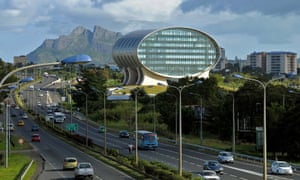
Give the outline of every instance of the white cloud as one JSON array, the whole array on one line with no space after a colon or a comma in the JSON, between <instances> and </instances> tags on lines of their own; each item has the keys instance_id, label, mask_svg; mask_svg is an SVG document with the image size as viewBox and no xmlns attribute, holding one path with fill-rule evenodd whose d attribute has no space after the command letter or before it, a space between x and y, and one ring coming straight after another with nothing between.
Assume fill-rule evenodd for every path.
<instances>
[{"instance_id":1,"label":"white cloud","mask_svg":"<svg viewBox=\"0 0 300 180\"><path fill-rule=\"evenodd\" d=\"M168 26L186 26L198 29L207 33L216 39L222 47L224 47L228 56L232 58L236 55L240 57L246 57L246 54L254 50L259 51L259 49L272 49L292 51L297 51L296 47L299 41L300 17L300 3L296 0L290 0L286 2L275 0L255 0L251 1L229 0L224 1L216 0L103 0L11 0L0 2L0 39L5 40L8 36L11 46L15 40L14 48L0 42L0 57L11 49L15 50L10 53L23 54L28 53L37 47L37 44L41 44L43 40L70 33L72 29L80 25L91 28L96 24L110 30L125 33L135 30L142 29L151 29ZM26 49L25 47L21 47L17 40L12 37L20 37L28 42L28 52L17 52L18 49ZM247 3L242 7L241 3ZM36 34L41 34L37 38Z\"/></svg>"},{"instance_id":2,"label":"white cloud","mask_svg":"<svg viewBox=\"0 0 300 180\"><path fill-rule=\"evenodd\" d=\"M164 21L170 19L173 11L180 7L179 6L182 0L129 0L121 0L123 1L108 3L103 6L103 11L107 12L106 13L111 15L115 20L123 22L134 21L147 21L151 22L158 21Z\"/></svg>"}]
</instances>

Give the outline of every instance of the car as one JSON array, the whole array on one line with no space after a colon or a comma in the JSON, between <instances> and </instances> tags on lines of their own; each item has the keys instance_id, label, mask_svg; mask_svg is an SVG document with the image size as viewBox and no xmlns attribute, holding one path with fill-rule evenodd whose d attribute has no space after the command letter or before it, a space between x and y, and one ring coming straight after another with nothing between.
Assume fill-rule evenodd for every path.
<instances>
[{"instance_id":1,"label":"car","mask_svg":"<svg viewBox=\"0 0 300 180\"><path fill-rule=\"evenodd\" d=\"M24 126L25 125L24 120L18 120L18 121L17 125L20 126Z\"/></svg>"},{"instance_id":2,"label":"car","mask_svg":"<svg viewBox=\"0 0 300 180\"><path fill-rule=\"evenodd\" d=\"M77 167L78 163L77 158L75 157L65 157L63 163L63 170L71 169L75 169Z\"/></svg>"},{"instance_id":3,"label":"car","mask_svg":"<svg viewBox=\"0 0 300 180\"><path fill-rule=\"evenodd\" d=\"M32 134L32 142L40 142L40 135L38 134Z\"/></svg>"},{"instance_id":4,"label":"car","mask_svg":"<svg viewBox=\"0 0 300 180\"><path fill-rule=\"evenodd\" d=\"M93 179L94 175L94 170L92 164L88 162L80 162L75 169L74 173L75 177L75 179L79 179L83 178L84 179L88 178L89 179Z\"/></svg>"},{"instance_id":5,"label":"car","mask_svg":"<svg viewBox=\"0 0 300 180\"><path fill-rule=\"evenodd\" d=\"M103 126L99 126L98 131L100 133L104 133L105 131L105 127Z\"/></svg>"},{"instance_id":6,"label":"car","mask_svg":"<svg viewBox=\"0 0 300 180\"><path fill-rule=\"evenodd\" d=\"M119 132L119 137L122 138L129 138L129 136L130 136L128 131L126 130L122 130L120 131Z\"/></svg>"},{"instance_id":7,"label":"car","mask_svg":"<svg viewBox=\"0 0 300 180\"><path fill-rule=\"evenodd\" d=\"M53 121L54 119L54 114L47 114L45 117L45 121L49 122L47 121Z\"/></svg>"},{"instance_id":8,"label":"car","mask_svg":"<svg viewBox=\"0 0 300 180\"><path fill-rule=\"evenodd\" d=\"M216 173L215 171L211 170L204 170L198 175L204 180L220 180L220 178Z\"/></svg>"},{"instance_id":9,"label":"car","mask_svg":"<svg viewBox=\"0 0 300 180\"><path fill-rule=\"evenodd\" d=\"M38 95L41 97L45 96L41 93Z\"/></svg>"},{"instance_id":10,"label":"car","mask_svg":"<svg viewBox=\"0 0 300 180\"><path fill-rule=\"evenodd\" d=\"M33 126L32 124L31 130L32 132L37 131L39 131L39 126L35 124Z\"/></svg>"},{"instance_id":11,"label":"car","mask_svg":"<svg viewBox=\"0 0 300 180\"><path fill-rule=\"evenodd\" d=\"M207 160L209 161L205 161L203 166L203 170L212 170L219 174L223 174L223 172L224 168L222 166L218 161L214 160Z\"/></svg>"},{"instance_id":12,"label":"car","mask_svg":"<svg viewBox=\"0 0 300 180\"><path fill-rule=\"evenodd\" d=\"M22 118L27 119L28 117L26 113L25 112L22 116Z\"/></svg>"},{"instance_id":13,"label":"car","mask_svg":"<svg viewBox=\"0 0 300 180\"><path fill-rule=\"evenodd\" d=\"M232 163L234 162L234 158L232 154L232 153L226 151L223 151L219 152L219 153L217 157L217 160L221 163Z\"/></svg>"},{"instance_id":14,"label":"car","mask_svg":"<svg viewBox=\"0 0 300 180\"><path fill-rule=\"evenodd\" d=\"M12 123L10 123L6 126L8 126L8 130L13 131L15 130L15 125Z\"/></svg>"},{"instance_id":15,"label":"car","mask_svg":"<svg viewBox=\"0 0 300 180\"><path fill-rule=\"evenodd\" d=\"M272 173L277 174L284 174L291 175L293 174L293 170L291 165L288 162L284 161L274 161L271 165L271 169Z\"/></svg>"}]
</instances>

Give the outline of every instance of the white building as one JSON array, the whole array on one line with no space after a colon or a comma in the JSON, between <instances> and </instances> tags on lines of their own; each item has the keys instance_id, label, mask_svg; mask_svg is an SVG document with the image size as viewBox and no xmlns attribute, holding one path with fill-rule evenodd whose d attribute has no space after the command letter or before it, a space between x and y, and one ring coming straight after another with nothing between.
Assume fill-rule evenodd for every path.
<instances>
[{"instance_id":1,"label":"white building","mask_svg":"<svg viewBox=\"0 0 300 180\"><path fill-rule=\"evenodd\" d=\"M251 67L255 68L257 67L262 68L263 71L268 74L284 74L297 73L297 54L292 52L278 51L274 51L270 52L254 52L247 56L247 60L249 63Z\"/></svg>"}]
</instances>

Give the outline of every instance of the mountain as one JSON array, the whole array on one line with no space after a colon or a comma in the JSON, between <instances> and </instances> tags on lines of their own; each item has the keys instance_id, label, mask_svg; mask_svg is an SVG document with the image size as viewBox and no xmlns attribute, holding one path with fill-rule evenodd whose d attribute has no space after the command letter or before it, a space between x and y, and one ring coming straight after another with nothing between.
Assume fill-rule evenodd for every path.
<instances>
[{"instance_id":1,"label":"mountain","mask_svg":"<svg viewBox=\"0 0 300 180\"><path fill-rule=\"evenodd\" d=\"M112 56L112 48L117 39L119 39L122 35L121 33L115 32L110 31L99 26L94 27L93 32L81 26L77 26L69 35L63 35L56 39L47 39L36 49L28 54L27 55L29 62L35 63L39 63L54 62L74 55L81 54L85 54L89 55L92 59L94 64L105 64L114 63Z\"/></svg>"}]
</instances>

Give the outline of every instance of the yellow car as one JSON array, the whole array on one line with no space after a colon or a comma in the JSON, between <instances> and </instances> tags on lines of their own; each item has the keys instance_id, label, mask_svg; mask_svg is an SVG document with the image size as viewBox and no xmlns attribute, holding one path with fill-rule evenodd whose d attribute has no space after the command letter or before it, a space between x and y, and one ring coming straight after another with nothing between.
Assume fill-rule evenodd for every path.
<instances>
[{"instance_id":1,"label":"yellow car","mask_svg":"<svg viewBox=\"0 0 300 180\"><path fill-rule=\"evenodd\" d=\"M71 169L75 169L76 168L78 163L77 158L73 157L68 157L64 158L63 166L63 170Z\"/></svg>"},{"instance_id":2,"label":"yellow car","mask_svg":"<svg viewBox=\"0 0 300 180\"><path fill-rule=\"evenodd\" d=\"M19 120L17 124L19 125L17 126L24 126L24 121L23 120Z\"/></svg>"}]
</instances>

